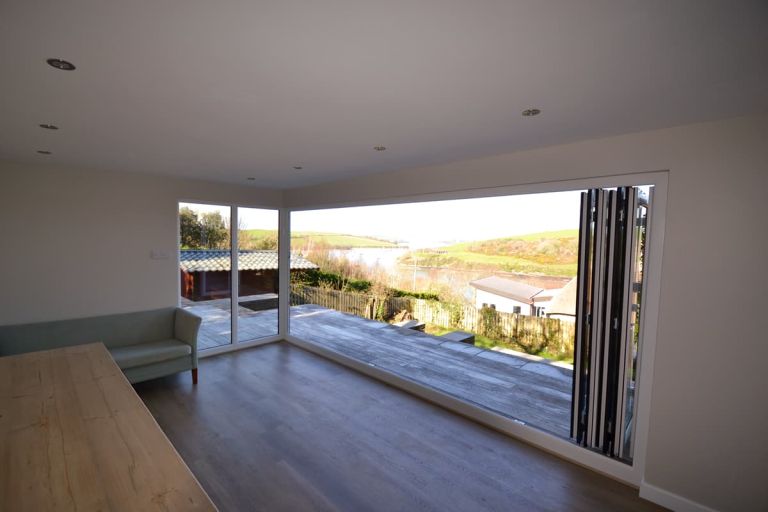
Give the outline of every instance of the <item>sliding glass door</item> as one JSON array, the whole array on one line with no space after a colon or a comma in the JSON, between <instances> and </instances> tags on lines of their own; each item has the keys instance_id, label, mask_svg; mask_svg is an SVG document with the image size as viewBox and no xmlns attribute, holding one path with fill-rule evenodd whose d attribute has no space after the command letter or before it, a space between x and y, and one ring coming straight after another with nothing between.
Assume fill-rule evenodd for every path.
<instances>
[{"instance_id":1,"label":"sliding glass door","mask_svg":"<svg viewBox=\"0 0 768 512\"><path fill-rule=\"evenodd\" d=\"M238 254L237 263L238 267L237 278L237 341L242 342L278 334L278 210L271 210L237 207L238 228L237 233Z\"/></svg>"},{"instance_id":2,"label":"sliding glass door","mask_svg":"<svg viewBox=\"0 0 768 512\"><path fill-rule=\"evenodd\" d=\"M278 268L277 246L278 210L272 210L194 203L179 203L179 246L180 306L203 318L197 342L201 351L278 334L277 312Z\"/></svg>"}]
</instances>

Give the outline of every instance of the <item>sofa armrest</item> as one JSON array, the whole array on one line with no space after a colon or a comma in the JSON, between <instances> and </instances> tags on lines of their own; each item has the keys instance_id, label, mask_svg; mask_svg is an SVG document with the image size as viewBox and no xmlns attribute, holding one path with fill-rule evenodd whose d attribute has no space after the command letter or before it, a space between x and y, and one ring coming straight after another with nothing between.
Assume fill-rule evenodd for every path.
<instances>
[{"instance_id":1,"label":"sofa armrest","mask_svg":"<svg viewBox=\"0 0 768 512\"><path fill-rule=\"evenodd\" d=\"M193 367L197 367L197 338L202 319L198 316L188 311L181 308L176 308L174 326L174 337L180 341L189 344L192 348Z\"/></svg>"}]
</instances>

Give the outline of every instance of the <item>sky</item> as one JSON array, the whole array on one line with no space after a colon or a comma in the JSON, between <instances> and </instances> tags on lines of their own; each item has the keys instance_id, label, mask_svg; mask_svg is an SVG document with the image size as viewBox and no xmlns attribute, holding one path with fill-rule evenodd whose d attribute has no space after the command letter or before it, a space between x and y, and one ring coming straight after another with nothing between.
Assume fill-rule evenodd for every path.
<instances>
[{"instance_id":1,"label":"sky","mask_svg":"<svg viewBox=\"0 0 768 512\"><path fill-rule=\"evenodd\" d=\"M372 236L378 238L407 242L411 247L421 247L450 242L491 239L538 232L579 228L580 191L554 193L521 195L484 198L331 209L293 212L291 218L292 231L319 231Z\"/></svg>"},{"instance_id":2,"label":"sky","mask_svg":"<svg viewBox=\"0 0 768 512\"><path fill-rule=\"evenodd\" d=\"M291 216L291 231L313 231L366 236L405 243L414 248L436 246L462 241L483 240L565 229L579 229L580 190L562 192L399 204L328 209L293 212ZM238 208L241 229L278 229L278 210L250 208ZM188 206L200 213L218 210L225 219L229 219L229 207L199 204L181 203L179 207ZM650 186L641 186L641 192L647 197Z\"/></svg>"},{"instance_id":3,"label":"sky","mask_svg":"<svg viewBox=\"0 0 768 512\"><path fill-rule=\"evenodd\" d=\"M580 191L564 192L412 203L389 205L354 207L293 212L291 216L291 231L312 231L359 235L404 242L413 247L425 247L460 241L481 240L547 231L578 228L580 196ZM240 208L238 213L242 229L278 229L278 210ZM229 218L229 207L182 203L198 212L219 211L225 218Z\"/></svg>"}]
</instances>

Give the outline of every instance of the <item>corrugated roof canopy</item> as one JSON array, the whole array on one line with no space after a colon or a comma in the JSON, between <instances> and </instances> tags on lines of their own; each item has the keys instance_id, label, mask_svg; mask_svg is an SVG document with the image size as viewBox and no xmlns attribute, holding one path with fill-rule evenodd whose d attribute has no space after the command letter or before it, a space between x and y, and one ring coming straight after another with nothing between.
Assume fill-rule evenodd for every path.
<instances>
[{"instance_id":1,"label":"corrugated roof canopy","mask_svg":"<svg viewBox=\"0 0 768 512\"><path fill-rule=\"evenodd\" d=\"M533 297L545 290L523 283L495 276L491 276L470 282L470 285L477 289L522 302L530 304L533 302Z\"/></svg>"},{"instance_id":2,"label":"corrugated roof canopy","mask_svg":"<svg viewBox=\"0 0 768 512\"><path fill-rule=\"evenodd\" d=\"M180 250L180 269L189 272L230 271L230 250ZM274 250L241 250L238 254L238 270L278 270L278 253ZM299 255L291 255L290 270L305 269L318 269L317 265Z\"/></svg>"},{"instance_id":3,"label":"corrugated roof canopy","mask_svg":"<svg viewBox=\"0 0 768 512\"><path fill-rule=\"evenodd\" d=\"M576 309L577 287L577 279L574 278L566 284L558 295L554 297L547 309L547 314L557 315L558 314L575 316Z\"/></svg>"}]
</instances>

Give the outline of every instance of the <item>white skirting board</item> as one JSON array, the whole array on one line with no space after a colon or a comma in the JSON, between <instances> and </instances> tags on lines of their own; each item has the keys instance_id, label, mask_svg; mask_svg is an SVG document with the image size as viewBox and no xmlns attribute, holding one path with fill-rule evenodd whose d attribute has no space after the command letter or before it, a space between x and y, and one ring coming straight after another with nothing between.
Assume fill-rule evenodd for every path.
<instances>
[{"instance_id":1,"label":"white skirting board","mask_svg":"<svg viewBox=\"0 0 768 512\"><path fill-rule=\"evenodd\" d=\"M198 351L198 358L200 359L243 349L256 347L272 343L283 341L283 337L278 335L274 335L263 338L243 342L231 343Z\"/></svg>"},{"instance_id":2,"label":"white skirting board","mask_svg":"<svg viewBox=\"0 0 768 512\"><path fill-rule=\"evenodd\" d=\"M676 512L717 512L717 510L696 502L643 481L640 486L639 493L640 497L647 500L670 509Z\"/></svg>"}]
</instances>

